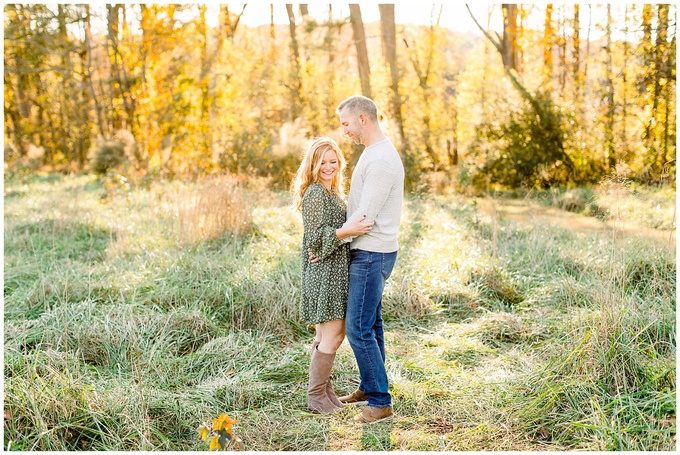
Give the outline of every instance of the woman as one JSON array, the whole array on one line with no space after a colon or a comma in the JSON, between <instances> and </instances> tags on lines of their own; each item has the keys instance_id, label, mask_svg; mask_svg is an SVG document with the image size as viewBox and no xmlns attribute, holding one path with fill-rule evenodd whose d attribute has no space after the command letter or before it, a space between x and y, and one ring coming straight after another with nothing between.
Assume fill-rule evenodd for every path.
<instances>
[{"instance_id":1,"label":"woman","mask_svg":"<svg viewBox=\"0 0 680 455\"><path fill-rule=\"evenodd\" d=\"M343 199L343 172L346 160L336 142L329 138L319 138L311 144L305 154L292 185L294 209L301 211L304 228L301 265L302 271L302 281L300 307L300 320L316 327L316 334L313 342L309 373L308 408L314 412L329 413L342 409L343 405L337 398L330 383L330 376L336 352L344 338L344 323L348 294L349 243L340 241L345 238L362 235L370 231L372 223L363 223L363 218L345 227L346 205ZM309 263L308 250L321 259L315 263Z\"/></svg>"}]
</instances>

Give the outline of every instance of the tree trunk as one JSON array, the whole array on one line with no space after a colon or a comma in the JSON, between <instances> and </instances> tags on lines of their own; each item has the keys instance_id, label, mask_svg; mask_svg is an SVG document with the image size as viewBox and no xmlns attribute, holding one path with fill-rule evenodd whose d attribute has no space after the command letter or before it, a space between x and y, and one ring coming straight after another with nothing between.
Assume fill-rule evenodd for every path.
<instances>
[{"instance_id":1,"label":"tree trunk","mask_svg":"<svg viewBox=\"0 0 680 455\"><path fill-rule=\"evenodd\" d=\"M544 49L544 66L548 82L552 80L552 71L553 61L552 54L553 34L554 34L552 20L553 4L547 4L546 8L544 26L543 49Z\"/></svg>"},{"instance_id":2,"label":"tree trunk","mask_svg":"<svg viewBox=\"0 0 680 455\"><path fill-rule=\"evenodd\" d=\"M42 164L44 165L52 160L53 153L53 149L52 145L55 141L54 134L55 136L55 127L51 117L46 110L44 105L36 103L37 109L37 123L46 127L38 130L36 136L38 137L37 144L44 148L44 152ZM42 86L42 81L38 80L37 88L44 93L48 90ZM48 134L50 139L48 141Z\"/></svg>"},{"instance_id":3,"label":"tree trunk","mask_svg":"<svg viewBox=\"0 0 680 455\"><path fill-rule=\"evenodd\" d=\"M607 110L605 126L605 163L608 168L613 170L616 165L616 158L614 140L614 108L615 110L614 101L613 70L613 57L611 31L613 22L611 14L611 4L607 4L607 11L606 40L606 45L605 49L607 54L605 68L605 77L607 94L606 98Z\"/></svg>"},{"instance_id":4,"label":"tree trunk","mask_svg":"<svg viewBox=\"0 0 680 455\"><path fill-rule=\"evenodd\" d=\"M451 87L446 89L444 97L446 109L450 114L449 117L451 121L451 125L450 136L447 140L447 152L449 164L449 168L457 166L459 161L458 146L458 133L457 129L458 125L458 111L455 100L456 93L455 80L455 76L451 78Z\"/></svg>"},{"instance_id":5,"label":"tree trunk","mask_svg":"<svg viewBox=\"0 0 680 455\"><path fill-rule=\"evenodd\" d=\"M85 65L87 78L86 78L90 96L94 105L100 135L103 137L109 134L110 132L106 126L103 111L95 92L92 74L92 52L91 45L92 41L91 28L90 4L84 4L85 14L84 20L85 22L85 41L86 63Z\"/></svg>"},{"instance_id":6,"label":"tree trunk","mask_svg":"<svg viewBox=\"0 0 680 455\"><path fill-rule=\"evenodd\" d=\"M518 38L517 27L517 4L502 4L502 8L504 21L502 47L502 51L501 53L504 67L517 71L518 71L517 38Z\"/></svg>"},{"instance_id":7,"label":"tree trunk","mask_svg":"<svg viewBox=\"0 0 680 455\"><path fill-rule=\"evenodd\" d=\"M379 4L380 17L383 40L383 54L390 68L392 99L391 106L392 114L396 123L398 135L398 142L401 144L402 148L407 146L405 139L402 111L402 101L399 92L399 77L397 64L396 43L395 7L394 4Z\"/></svg>"},{"instance_id":8,"label":"tree trunk","mask_svg":"<svg viewBox=\"0 0 680 455\"><path fill-rule=\"evenodd\" d=\"M440 8L439 15L437 19L436 25L430 27L428 39L428 49L425 64L421 64L415 44L411 47L405 38L404 42L418 80L424 108L423 123L423 135L426 151L432 162L432 167L435 171L438 167L439 161L433 147L431 137L430 102L431 93L429 81L436 43L436 29L439 25L442 9Z\"/></svg>"},{"instance_id":9,"label":"tree trunk","mask_svg":"<svg viewBox=\"0 0 680 455\"><path fill-rule=\"evenodd\" d=\"M675 87L675 70L677 66L677 43L674 26L674 34L668 46L668 56L666 68L668 72L666 75L667 80L672 80L673 91L671 88L671 83L666 83L665 98L665 103L666 107L665 111L664 134L664 139L667 149L665 161L666 165L673 163L668 170L671 176L675 176L677 147L676 144L676 131L677 117ZM675 177L671 177L674 181Z\"/></svg>"},{"instance_id":10,"label":"tree trunk","mask_svg":"<svg viewBox=\"0 0 680 455\"><path fill-rule=\"evenodd\" d=\"M220 19L219 23L220 35L223 39L218 42L218 50L223 45L222 41L227 38L232 41L235 35L236 30L245 11L247 4L243 5L241 12L237 15L230 13L228 4L220 4ZM270 6L273 12L273 4ZM235 16L235 18L231 17Z\"/></svg>"},{"instance_id":11,"label":"tree trunk","mask_svg":"<svg viewBox=\"0 0 680 455\"><path fill-rule=\"evenodd\" d=\"M645 66L646 67L650 66L654 59L654 54L652 40L651 36L652 32L652 4L644 4L643 9L642 26L643 34L641 44Z\"/></svg>"},{"instance_id":12,"label":"tree trunk","mask_svg":"<svg viewBox=\"0 0 680 455\"><path fill-rule=\"evenodd\" d=\"M667 53L668 45L667 41L669 5L657 5L657 13L656 40L652 44L652 23L654 14L652 8L656 5L643 5L643 20L642 24L643 34L641 45L644 59L648 71L641 85L642 93L648 93L651 98L651 111L645 126L644 140L647 151L647 158L651 173L650 177L655 178L661 174L666 161L667 147L665 137L661 137L657 124L664 121L660 114L660 106L667 83L662 83L662 79L666 79Z\"/></svg>"},{"instance_id":13,"label":"tree trunk","mask_svg":"<svg viewBox=\"0 0 680 455\"><path fill-rule=\"evenodd\" d=\"M200 116L200 123L199 127L203 142L203 152L208 154L210 149L210 127L209 116L211 104L209 81L210 70L212 66L212 59L216 57L217 51L214 56L209 56L208 49L208 37L206 19L206 12L207 8L205 4L198 5L199 11L199 16L198 27L201 39L199 43L201 60L201 71L199 81L198 81L201 93ZM221 39L217 43L221 43L225 40Z\"/></svg>"},{"instance_id":14,"label":"tree trunk","mask_svg":"<svg viewBox=\"0 0 680 455\"><path fill-rule=\"evenodd\" d=\"M574 102L579 105L582 95L582 91L583 83L582 74L580 70L580 32L579 9L579 4L574 4L574 22L573 39L572 72L574 84Z\"/></svg>"},{"instance_id":15,"label":"tree trunk","mask_svg":"<svg viewBox=\"0 0 680 455\"><path fill-rule=\"evenodd\" d=\"M643 36L640 44L642 51L642 56L645 64L644 67L649 69L653 65L655 54L652 42L652 4L645 4L643 7L642 26ZM654 111L645 125L644 140L645 146L649 155L654 153L654 145L652 127ZM640 85L640 94L648 93L651 91L650 82L650 74L646 74L643 81Z\"/></svg>"},{"instance_id":16,"label":"tree trunk","mask_svg":"<svg viewBox=\"0 0 680 455\"><path fill-rule=\"evenodd\" d=\"M496 44L493 39L488 39L484 41L483 56L483 70L481 76L481 81L479 93L479 105L483 108L482 114L483 116L481 120L483 122L487 121L490 108L486 107L490 105L487 102L487 87L490 87L487 83L487 75L489 74L490 54L489 44ZM490 29L493 7L489 6L487 9L486 25L486 29Z\"/></svg>"},{"instance_id":17,"label":"tree trunk","mask_svg":"<svg viewBox=\"0 0 680 455\"><path fill-rule=\"evenodd\" d=\"M16 44L11 61L9 55L5 52L5 65L3 74L5 103L4 106L4 114L6 133L11 140L16 150L18 157L22 157L26 154L24 133L22 122L22 117L24 117L22 110L22 103L21 74L12 73L8 70L10 66L15 68L19 65L18 61L23 51L22 46ZM5 26L5 41L8 40L10 33L8 29L21 28L21 22L18 16L17 5L8 4L5 8L6 19ZM4 48L7 50L7 41ZM4 158L8 160L9 156ZM8 118L11 122L7 122Z\"/></svg>"},{"instance_id":18,"label":"tree trunk","mask_svg":"<svg viewBox=\"0 0 680 455\"><path fill-rule=\"evenodd\" d=\"M665 178L667 173L670 174L675 166L674 164L671 169L667 169L667 166L671 163L675 162L675 157L674 155L675 149L674 145L675 143L674 139L675 135L671 136L670 132L671 124L671 120L675 124L673 117L675 110L669 108L671 101L671 92L666 85L665 94L665 100L664 119L663 123L664 127L663 140L663 148L664 152L663 159L662 178ZM675 40L674 38L671 44L674 49L675 47ZM670 141L671 146L668 145Z\"/></svg>"},{"instance_id":19,"label":"tree trunk","mask_svg":"<svg viewBox=\"0 0 680 455\"><path fill-rule=\"evenodd\" d=\"M111 48L112 81L115 81L123 104L126 115L124 123L122 118L118 117L115 128L129 127L134 135L135 131L134 124L134 111L133 102L130 98L129 88L129 83L125 68L125 63L121 56L118 44L120 39L119 14L124 5L119 4L113 5L107 4L108 13L108 41Z\"/></svg>"},{"instance_id":20,"label":"tree trunk","mask_svg":"<svg viewBox=\"0 0 680 455\"><path fill-rule=\"evenodd\" d=\"M582 76L584 81L588 81L588 63L590 52L590 35L592 27L592 5L588 4L588 23L586 39L586 48L584 58L583 74ZM586 100L590 96L590 91L587 83L584 92L584 96Z\"/></svg>"},{"instance_id":21,"label":"tree trunk","mask_svg":"<svg viewBox=\"0 0 680 455\"><path fill-rule=\"evenodd\" d=\"M113 51L108 51L110 69L110 73L107 79L110 81L108 85L109 92L109 96L103 95L108 99L109 105L107 111L109 116L110 128L112 132L122 127L122 121L119 113L115 106L114 100L115 96L115 81L117 80L116 67L117 52ZM117 42L118 20L118 10L120 5L114 5L106 4L108 12L107 21L107 46L114 47L113 43ZM99 80L100 84L103 84L105 78L101 77Z\"/></svg>"},{"instance_id":22,"label":"tree trunk","mask_svg":"<svg viewBox=\"0 0 680 455\"><path fill-rule=\"evenodd\" d=\"M56 145L61 153L66 157L69 162L75 161L75 157L68 144L76 142L70 136L70 128L75 121L72 117L74 112L72 101L75 94L72 82L73 74L69 48L68 35L66 27L66 5L58 4L57 9L58 34L59 38L58 43L58 47L60 54L60 59L63 70L59 75L61 85L65 90L60 95L56 95L59 99L59 124L58 131L52 131L58 138Z\"/></svg>"},{"instance_id":23,"label":"tree trunk","mask_svg":"<svg viewBox=\"0 0 680 455\"><path fill-rule=\"evenodd\" d=\"M276 36L275 32L274 11L274 5L270 3L270 37L271 49L275 49L275 42Z\"/></svg>"},{"instance_id":24,"label":"tree trunk","mask_svg":"<svg viewBox=\"0 0 680 455\"><path fill-rule=\"evenodd\" d=\"M63 131L62 140L62 153L69 158L69 162L76 162L82 170L85 164L87 144L89 137L90 125L86 110L78 107L87 104L87 93L84 80L81 75L80 88L76 81L76 70L71 54L76 49L69 40L66 24L66 5L59 4L58 11L59 34L62 48L62 64L66 71L61 76L66 90L62 105L66 123L60 124ZM69 150L68 143L73 144L73 150ZM81 61L84 61L84 56L81 51Z\"/></svg>"},{"instance_id":25,"label":"tree trunk","mask_svg":"<svg viewBox=\"0 0 680 455\"><path fill-rule=\"evenodd\" d=\"M357 60L361 84L362 90L362 94L367 97L372 98L370 79L370 69L364 26L361 13L361 9L359 4L350 4L350 19L352 26L357 56Z\"/></svg>"},{"instance_id":26,"label":"tree trunk","mask_svg":"<svg viewBox=\"0 0 680 455\"><path fill-rule=\"evenodd\" d=\"M300 75L300 63L299 46L296 34L296 22L292 4L286 4L286 6L289 22L289 27L291 38L291 50L292 54L291 71L289 84L291 100L290 116L289 120L294 120L299 117L301 113L302 95L302 87Z\"/></svg>"},{"instance_id":27,"label":"tree trunk","mask_svg":"<svg viewBox=\"0 0 680 455\"><path fill-rule=\"evenodd\" d=\"M559 74L560 76L560 87L563 93L565 90L568 70L567 61L567 42L566 31L565 6L562 6L561 9L562 14L560 14L560 23L561 35L558 40L559 44L560 70Z\"/></svg>"},{"instance_id":28,"label":"tree trunk","mask_svg":"<svg viewBox=\"0 0 680 455\"><path fill-rule=\"evenodd\" d=\"M335 60L337 55L337 45L334 35L342 36L341 27L334 19L332 5L329 4L326 26L326 33L323 46L327 56L327 63L323 72L329 88L336 86L336 81L340 76L336 70ZM313 134L319 134L327 125L335 123L335 108L337 104L337 99L333 90L324 90L323 101L323 114L317 116L318 121L311 122L312 130ZM343 20L340 24L345 24Z\"/></svg>"},{"instance_id":29,"label":"tree trunk","mask_svg":"<svg viewBox=\"0 0 680 455\"><path fill-rule=\"evenodd\" d=\"M628 79L627 75L628 73L627 68L629 63L630 45L628 38L629 5L626 5L624 15L624 26L623 49L623 59L621 72L622 80L622 102L621 135L621 147L622 151L619 155L621 161L627 161L629 148L628 145L627 131L628 111L627 107L628 103L627 89Z\"/></svg>"},{"instance_id":30,"label":"tree trunk","mask_svg":"<svg viewBox=\"0 0 680 455\"><path fill-rule=\"evenodd\" d=\"M669 4L658 4L658 10L657 27L655 51L654 92L654 101L652 110L653 116L660 108L659 101L666 98L663 93L668 91L668 83L662 84L662 79L666 79L667 53L668 45L667 41L668 31L668 22ZM666 157L668 149L667 138L665 130L664 135L658 138L658 142L656 162L656 171L660 176L666 163ZM668 104L664 102L664 110L668 111ZM669 117L665 112L665 118ZM653 135L658 136L658 133ZM660 119L662 123L665 123Z\"/></svg>"}]
</instances>

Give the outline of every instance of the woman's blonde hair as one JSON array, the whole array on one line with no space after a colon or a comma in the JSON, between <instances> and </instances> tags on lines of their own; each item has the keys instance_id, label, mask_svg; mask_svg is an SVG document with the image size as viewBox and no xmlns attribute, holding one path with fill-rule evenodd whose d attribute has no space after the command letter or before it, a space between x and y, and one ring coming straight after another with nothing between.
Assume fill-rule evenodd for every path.
<instances>
[{"instance_id":1,"label":"woman's blonde hair","mask_svg":"<svg viewBox=\"0 0 680 455\"><path fill-rule=\"evenodd\" d=\"M293 198L292 208L301 211L302 198L311 183L318 182L321 165L324 154L329 150L333 150L337 156L339 168L331 183L331 189L342 196L344 189L344 179L343 174L346 162L342 152L338 145L332 138L322 137L315 140L307 149L295 177L292 182L291 187Z\"/></svg>"}]
</instances>

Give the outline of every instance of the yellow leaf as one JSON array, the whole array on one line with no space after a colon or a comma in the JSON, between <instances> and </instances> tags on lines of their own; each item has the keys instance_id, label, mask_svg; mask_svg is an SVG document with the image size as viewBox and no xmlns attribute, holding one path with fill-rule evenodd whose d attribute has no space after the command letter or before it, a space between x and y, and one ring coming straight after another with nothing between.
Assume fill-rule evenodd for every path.
<instances>
[{"instance_id":1,"label":"yellow leaf","mask_svg":"<svg viewBox=\"0 0 680 455\"><path fill-rule=\"evenodd\" d=\"M219 437L216 436L211 439L210 445L210 449L211 451L217 449L217 450L221 449L221 447L219 443Z\"/></svg>"},{"instance_id":2,"label":"yellow leaf","mask_svg":"<svg viewBox=\"0 0 680 455\"><path fill-rule=\"evenodd\" d=\"M202 424L199 428L199 438L205 440L203 441L207 441L207 437L209 433L209 429L207 426L203 425Z\"/></svg>"}]
</instances>

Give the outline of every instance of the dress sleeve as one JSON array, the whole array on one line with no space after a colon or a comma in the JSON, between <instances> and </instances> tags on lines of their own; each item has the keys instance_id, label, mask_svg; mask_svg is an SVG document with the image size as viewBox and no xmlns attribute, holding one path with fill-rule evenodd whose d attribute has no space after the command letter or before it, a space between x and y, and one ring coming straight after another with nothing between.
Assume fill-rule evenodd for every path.
<instances>
[{"instance_id":1,"label":"dress sleeve","mask_svg":"<svg viewBox=\"0 0 680 455\"><path fill-rule=\"evenodd\" d=\"M329 224L329 220L324 218L325 212L324 208L325 204L325 197L319 189L315 187L309 187L302 200L301 212L302 216L305 234L307 238L307 247L311 249L314 254L322 260L335 251L341 244L336 234L336 228Z\"/></svg>"}]
</instances>

